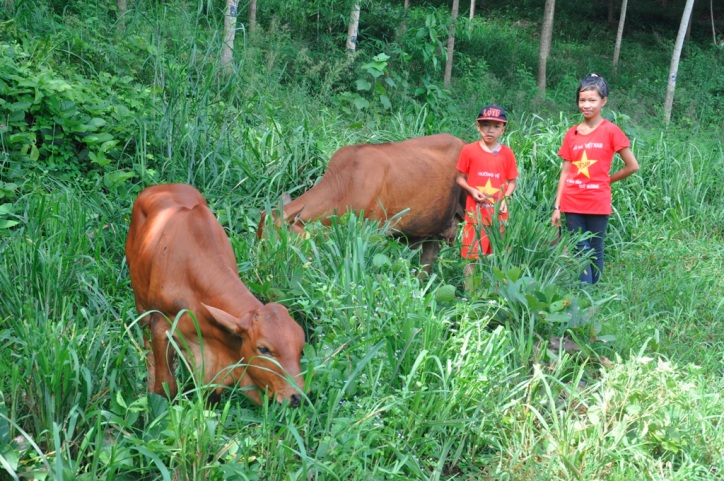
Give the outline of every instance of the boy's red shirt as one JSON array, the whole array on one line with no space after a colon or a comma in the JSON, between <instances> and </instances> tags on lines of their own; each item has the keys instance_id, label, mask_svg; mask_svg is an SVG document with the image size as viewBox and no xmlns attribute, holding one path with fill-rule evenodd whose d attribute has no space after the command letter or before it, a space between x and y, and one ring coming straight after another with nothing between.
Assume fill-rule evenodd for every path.
<instances>
[{"instance_id":1,"label":"boy's red shirt","mask_svg":"<svg viewBox=\"0 0 724 481\"><path fill-rule=\"evenodd\" d=\"M618 126L605 119L596 129L587 135L578 134L577 127L573 127L567 131L558 155L572 164L565 182L561 198L560 211L565 212L584 214L609 215L612 211L611 203L610 170L613 158L616 152L630 146L630 141Z\"/></svg>"},{"instance_id":2,"label":"boy's red shirt","mask_svg":"<svg viewBox=\"0 0 724 481\"><path fill-rule=\"evenodd\" d=\"M519 177L514 153L509 147L501 145L500 150L495 154L485 151L477 141L464 146L458 159L457 169L466 176L467 183L472 187L476 187L488 195L493 195L495 200L499 200L507 188L508 182ZM466 212L475 211L476 201L468 194L466 204Z\"/></svg>"},{"instance_id":3,"label":"boy's red shirt","mask_svg":"<svg viewBox=\"0 0 724 481\"><path fill-rule=\"evenodd\" d=\"M457 169L464 174L469 185L477 188L497 201L501 198L508 186L509 181L518 178L518 172L515 157L511 148L502 145L497 154L491 153L483 149L479 142L474 142L463 147L457 165ZM495 211L495 204L490 202L478 204L469 193L466 198L465 225L463 229L461 254L463 258L476 259L481 253L486 255L492 253L491 243L485 231L475 226L479 221L488 226ZM502 221L508 218L508 213L500 213L499 217ZM504 229L502 222L499 227L501 234Z\"/></svg>"}]
</instances>

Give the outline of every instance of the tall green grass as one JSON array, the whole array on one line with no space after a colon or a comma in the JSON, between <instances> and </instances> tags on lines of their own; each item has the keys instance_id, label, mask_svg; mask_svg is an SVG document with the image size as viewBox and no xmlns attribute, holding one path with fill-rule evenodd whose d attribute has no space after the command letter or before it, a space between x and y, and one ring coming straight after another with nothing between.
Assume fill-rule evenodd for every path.
<instances>
[{"instance_id":1,"label":"tall green grass","mask_svg":"<svg viewBox=\"0 0 724 481\"><path fill-rule=\"evenodd\" d=\"M117 166L132 165L136 177L116 185L55 182L51 172L12 199L14 226L0 232L0 479L287 480L447 479L716 480L723 468L722 334L722 148L721 137L683 123L662 133L642 124L649 105L626 105L624 93L652 99L661 93L655 83L622 70L609 116L627 131L642 170L614 187L614 209L606 245L606 270L600 285L585 288L575 281L581 260L571 255L574 237L551 247L550 210L560 166L556 153L565 129L577 121L568 102L586 46L567 44L554 67L550 98L533 102L532 66L493 62L510 50L525 63L534 49L502 19L476 27L460 47L474 48L479 35L499 34L484 58L460 49L470 73L457 72L459 89L443 95L427 77L427 105L417 105L399 88L395 111L351 112L334 97L359 76L355 61L329 52L306 55L282 24L237 42L237 70L230 78L218 75L219 12L204 2L137 2L119 32L105 5L90 1L65 11L57 5L15 1L16 18L4 27L61 72L66 69L90 76L129 76L146 90L135 101L147 102ZM240 390L232 390L210 409L202 385L171 403L146 392L144 354L123 252L132 201L143 185L174 181L193 182L205 195L230 236L242 279L261 300L283 302L308 334L303 365L308 401L296 411L278 404L252 405ZM496 255L478 261L473 288L465 290L459 242L444 246L430 276L419 276L419 253L386 236L386 229L350 213L336 218L328 228L311 222L304 237L280 228L259 242L254 234L260 212L276 206L283 191L298 195L316 182L337 147L364 141L390 141L446 130L472 142L477 136L470 120L487 100L504 99L512 114L504 141L516 151L521 175L504 236L495 236ZM714 103L688 109L685 117L716 127ZM565 352L554 347L557 336L575 340L580 350ZM393 70L403 63L393 60L389 79L416 81ZM300 2L287 2L283 15L304 10ZM715 86L716 78L702 78L702 92ZM690 86L682 99L702 99ZM428 11L416 11L411 18L430 19ZM644 66L653 60L631 51ZM439 295L452 286L454 297Z\"/></svg>"}]
</instances>

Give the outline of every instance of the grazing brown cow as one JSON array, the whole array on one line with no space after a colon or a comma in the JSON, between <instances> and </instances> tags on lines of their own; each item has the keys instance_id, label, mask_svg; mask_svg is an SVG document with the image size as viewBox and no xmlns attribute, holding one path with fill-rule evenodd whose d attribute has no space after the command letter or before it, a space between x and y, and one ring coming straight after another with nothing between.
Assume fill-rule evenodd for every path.
<instances>
[{"instance_id":1,"label":"grazing brown cow","mask_svg":"<svg viewBox=\"0 0 724 481\"><path fill-rule=\"evenodd\" d=\"M396 231L407 238L413 246L422 242L421 264L429 266L439 250L438 242L441 238L451 242L455 235L458 223L463 217L465 197L456 182L458 157L465 142L448 134L438 134L394 143L353 145L340 148L331 158L328 169L319 182L300 197L283 205L284 221L290 223L292 231L301 232L306 221L319 219L328 226L330 216L344 213L348 210L363 211L365 217L383 222L409 209L398 218L393 226ZM256 235L262 236L264 227L264 213Z\"/></svg>"},{"instance_id":2,"label":"grazing brown cow","mask_svg":"<svg viewBox=\"0 0 724 481\"><path fill-rule=\"evenodd\" d=\"M276 397L277 401L288 400L294 408L300 404L300 391L303 387L300 364L304 340L303 330L290 316L285 307L276 303L264 304L255 298L239 278L235 256L228 238L199 191L189 185L171 184L150 187L141 192L134 205L126 247L126 253L137 309L140 314L147 313L146 322L151 335L143 334L148 353L149 391L164 395L164 382L171 397L175 396L178 388L172 369L175 350L168 339L171 334L179 346L190 351L185 353L198 378L218 386L211 398L217 401L225 386L238 383L243 387L255 387ZM170 330L176 315L185 309L195 313L200 334L190 315L184 312L174 331ZM261 403L261 397L256 388L244 391L254 402Z\"/></svg>"}]
</instances>

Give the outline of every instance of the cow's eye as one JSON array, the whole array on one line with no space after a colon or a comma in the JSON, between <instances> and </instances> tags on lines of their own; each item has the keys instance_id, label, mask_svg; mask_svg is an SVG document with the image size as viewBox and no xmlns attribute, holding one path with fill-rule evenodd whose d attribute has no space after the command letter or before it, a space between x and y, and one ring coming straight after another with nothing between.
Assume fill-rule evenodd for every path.
<instances>
[{"instance_id":1,"label":"cow's eye","mask_svg":"<svg viewBox=\"0 0 724 481\"><path fill-rule=\"evenodd\" d=\"M271 350L266 347L262 346L260 346L258 347L258 351L261 355L270 356L272 355Z\"/></svg>"}]
</instances>

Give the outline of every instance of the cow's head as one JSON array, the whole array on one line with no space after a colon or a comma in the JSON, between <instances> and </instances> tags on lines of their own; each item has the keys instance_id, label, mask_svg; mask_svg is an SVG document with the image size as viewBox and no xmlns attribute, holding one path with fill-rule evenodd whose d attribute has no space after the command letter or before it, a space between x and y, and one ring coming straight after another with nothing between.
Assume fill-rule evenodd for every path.
<instances>
[{"instance_id":1,"label":"cow's head","mask_svg":"<svg viewBox=\"0 0 724 481\"><path fill-rule=\"evenodd\" d=\"M216 320L242 339L239 356L240 362L248 365L240 382L242 386L253 386L274 396L278 402L289 400L291 406L296 408L300 405L304 388L304 381L301 375L300 362L305 341L303 330L289 314L285 307L277 303L270 303L259 307L248 314L238 318L222 310L207 305L203 305ZM253 389L245 392L256 403L262 403L259 391Z\"/></svg>"}]
</instances>

